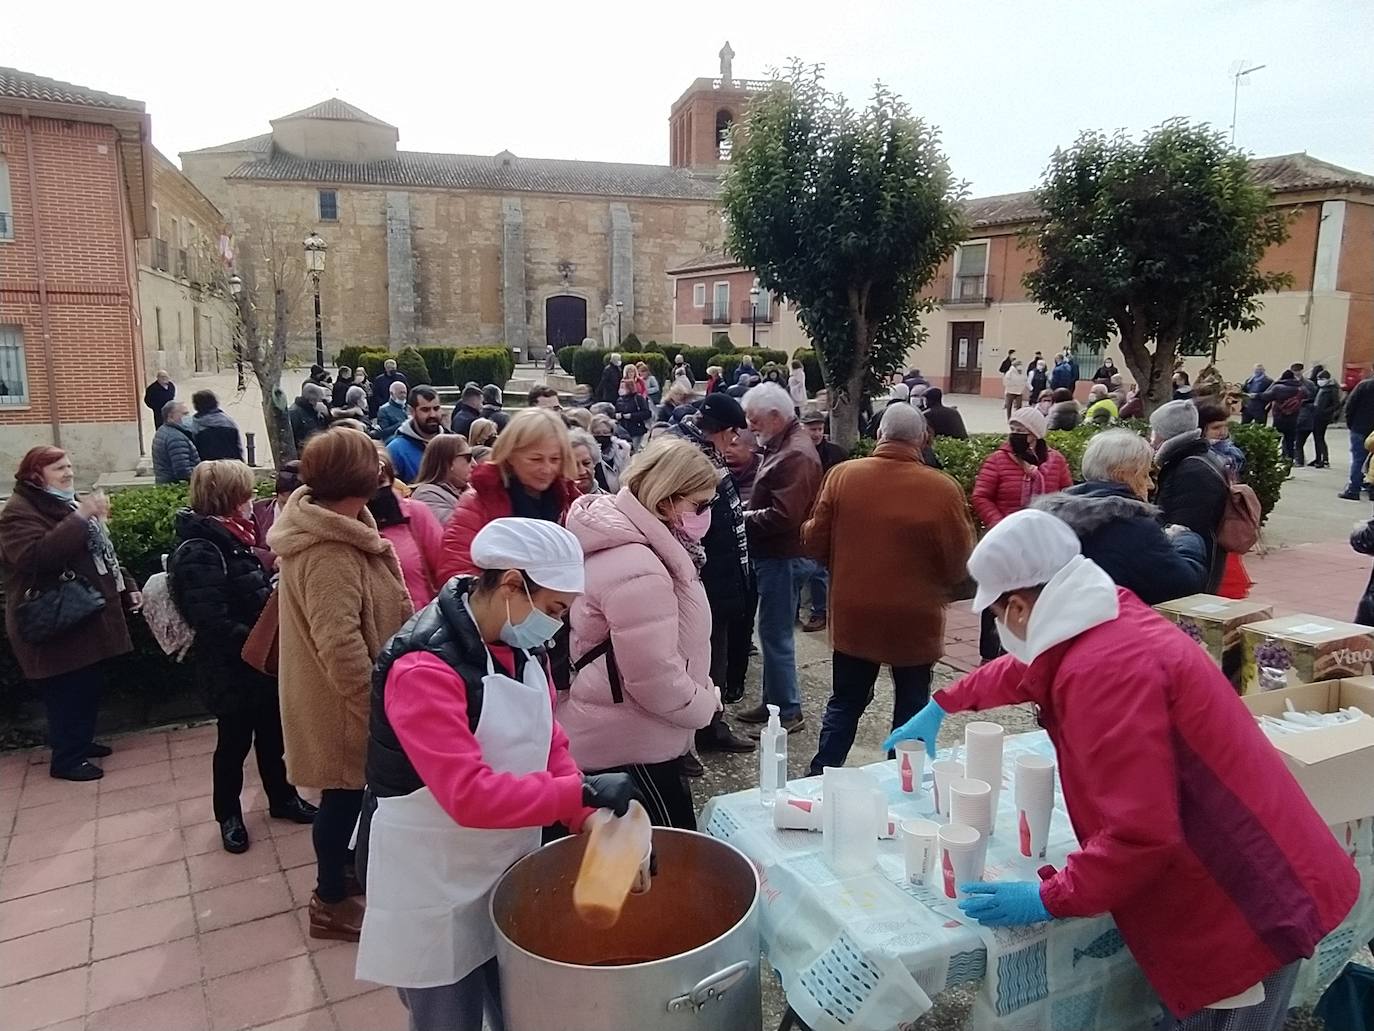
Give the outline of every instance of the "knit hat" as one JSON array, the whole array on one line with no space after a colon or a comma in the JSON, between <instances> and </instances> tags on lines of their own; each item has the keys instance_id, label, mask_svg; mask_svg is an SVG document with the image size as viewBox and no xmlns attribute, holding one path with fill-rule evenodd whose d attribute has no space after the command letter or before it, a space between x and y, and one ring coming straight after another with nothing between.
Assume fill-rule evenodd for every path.
<instances>
[{"instance_id":1,"label":"knit hat","mask_svg":"<svg viewBox=\"0 0 1374 1031\"><path fill-rule=\"evenodd\" d=\"M910 401L911 393L910 389L905 383L898 383L892 385L889 392L889 401Z\"/></svg>"},{"instance_id":2,"label":"knit hat","mask_svg":"<svg viewBox=\"0 0 1374 1031\"><path fill-rule=\"evenodd\" d=\"M1019 427L1029 433L1038 440L1044 440L1047 432L1047 421L1045 415L1036 407L1024 407L1014 412L1009 421L1010 425Z\"/></svg>"},{"instance_id":3,"label":"knit hat","mask_svg":"<svg viewBox=\"0 0 1374 1031\"><path fill-rule=\"evenodd\" d=\"M1165 404L1156 409L1150 417L1151 428L1155 436L1162 441L1170 440L1188 433L1198 434L1199 429L1198 412L1193 400L1177 400Z\"/></svg>"},{"instance_id":4,"label":"knit hat","mask_svg":"<svg viewBox=\"0 0 1374 1031\"><path fill-rule=\"evenodd\" d=\"M697 427L708 433L720 432L728 428L743 429L748 425L741 405L738 400L722 392L717 392L708 395L701 404Z\"/></svg>"}]
</instances>

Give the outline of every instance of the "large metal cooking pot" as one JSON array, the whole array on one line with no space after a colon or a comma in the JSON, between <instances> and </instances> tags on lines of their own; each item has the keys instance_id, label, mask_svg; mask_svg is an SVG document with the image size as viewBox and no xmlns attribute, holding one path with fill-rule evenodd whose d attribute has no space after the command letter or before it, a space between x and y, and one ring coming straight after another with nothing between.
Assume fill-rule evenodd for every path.
<instances>
[{"instance_id":1,"label":"large metal cooking pot","mask_svg":"<svg viewBox=\"0 0 1374 1031\"><path fill-rule=\"evenodd\" d=\"M618 923L602 931L582 923L572 907L572 890L587 840L583 834L555 841L518 861L496 885L490 903L501 975L503 1009L507 1031L706 1031L757 1031L761 1026L757 874L748 859L731 845L699 833L656 827L652 835L658 871L648 892L629 896Z\"/></svg>"}]
</instances>

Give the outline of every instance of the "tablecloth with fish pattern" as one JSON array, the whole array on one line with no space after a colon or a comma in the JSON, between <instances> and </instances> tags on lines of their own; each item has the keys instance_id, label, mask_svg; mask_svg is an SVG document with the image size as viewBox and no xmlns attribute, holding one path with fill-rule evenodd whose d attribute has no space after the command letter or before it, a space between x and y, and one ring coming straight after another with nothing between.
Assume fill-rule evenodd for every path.
<instances>
[{"instance_id":1,"label":"tablecloth with fish pattern","mask_svg":"<svg viewBox=\"0 0 1374 1031\"><path fill-rule=\"evenodd\" d=\"M1067 920L1014 928L987 928L967 919L936 885L912 885L906 879L900 841L879 840L877 867L863 875L838 877L824 859L820 833L775 829L756 789L717 797L702 811L703 830L736 846L753 861L761 876L761 935L771 963L779 973L789 1004L814 1031L886 1031L905 1028L932 1007L932 997L958 984L979 983L967 1027L995 1031L1151 1031L1161 1007L1109 917ZM1019 855L1012 774L1018 754L1055 755L1047 734L1041 731L1006 737L997 826L988 846L985 880L1031 880L1044 862L1059 866L1078 846L1057 786L1046 859L1033 861ZM1301 968L1292 1004L1312 1003L1362 943L1374 936L1374 818L1333 826L1361 873L1361 893L1353 911ZM929 768L918 793L902 793L894 761L866 766L887 796L893 817L936 819ZM820 796L821 777L789 782L788 793L812 798ZM945 750L940 758L961 757L961 750Z\"/></svg>"}]
</instances>

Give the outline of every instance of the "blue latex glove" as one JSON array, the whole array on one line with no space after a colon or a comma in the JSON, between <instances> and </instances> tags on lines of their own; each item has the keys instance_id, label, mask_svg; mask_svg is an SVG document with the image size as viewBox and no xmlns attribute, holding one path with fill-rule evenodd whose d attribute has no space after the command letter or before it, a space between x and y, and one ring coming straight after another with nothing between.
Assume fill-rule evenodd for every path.
<instances>
[{"instance_id":1,"label":"blue latex glove","mask_svg":"<svg viewBox=\"0 0 1374 1031\"><path fill-rule=\"evenodd\" d=\"M1053 919L1041 900L1039 882L983 882L960 885L960 890L970 896L958 902L959 909L982 924L989 926L1013 926L1043 922Z\"/></svg>"},{"instance_id":2,"label":"blue latex glove","mask_svg":"<svg viewBox=\"0 0 1374 1031\"><path fill-rule=\"evenodd\" d=\"M939 704L932 698L922 710L901 726L892 731L881 746L884 751L892 750L897 742L906 740L919 739L924 741L928 755L933 758L936 753L936 740L945 712Z\"/></svg>"}]
</instances>

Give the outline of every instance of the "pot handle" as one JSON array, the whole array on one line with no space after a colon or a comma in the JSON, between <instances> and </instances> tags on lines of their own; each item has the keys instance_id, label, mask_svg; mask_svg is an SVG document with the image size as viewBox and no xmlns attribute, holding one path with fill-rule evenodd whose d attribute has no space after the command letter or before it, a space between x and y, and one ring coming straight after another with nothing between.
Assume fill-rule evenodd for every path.
<instances>
[{"instance_id":1,"label":"pot handle","mask_svg":"<svg viewBox=\"0 0 1374 1031\"><path fill-rule=\"evenodd\" d=\"M670 1000L667 1005L668 1011L672 1013L688 1011L697 1012L709 1002L717 999L729 989L745 978L752 968L752 963L748 961L740 961L701 980L687 993Z\"/></svg>"}]
</instances>

